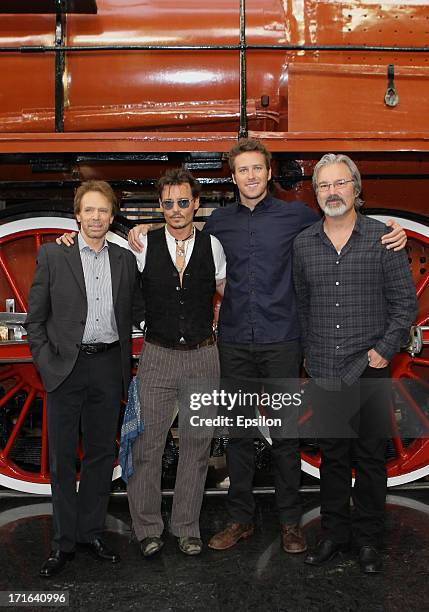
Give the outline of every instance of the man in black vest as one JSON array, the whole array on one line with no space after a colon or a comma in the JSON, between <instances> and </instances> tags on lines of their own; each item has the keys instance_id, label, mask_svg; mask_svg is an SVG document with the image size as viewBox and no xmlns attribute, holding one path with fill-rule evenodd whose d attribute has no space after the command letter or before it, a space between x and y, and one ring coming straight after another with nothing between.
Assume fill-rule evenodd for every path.
<instances>
[{"instance_id":1,"label":"man in black vest","mask_svg":"<svg viewBox=\"0 0 429 612\"><path fill-rule=\"evenodd\" d=\"M199 517L207 471L211 437L211 430L195 432L181 410L186 408L186 392L198 378L203 381L217 381L219 377L218 351L213 334L213 298L217 288L222 290L226 271L225 256L222 247L217 239L196 229L193 224L193 216L199 205L200 186L188 171L178 169L167 172L158 183L159 202L167 225L140 238L145 249L137 256L146 307L145 325L146 335L137 375L141 418L145 429L133 445L133 473L128 482L128 496L135 534L140 542L142 556L150 557L164 546L161 537L164 527L161 515L161 479L162 457L167 435L178 403L179 407L179 457L171 520L171 531L177 537L180 551L193 556L202 550L199 528Z\"/></svg>"}]
</instances>

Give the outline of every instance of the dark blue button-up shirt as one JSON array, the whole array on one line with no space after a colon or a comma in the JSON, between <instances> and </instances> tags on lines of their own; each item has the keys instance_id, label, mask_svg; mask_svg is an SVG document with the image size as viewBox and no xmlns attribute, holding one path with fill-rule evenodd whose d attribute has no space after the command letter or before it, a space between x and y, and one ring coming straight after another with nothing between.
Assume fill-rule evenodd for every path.
<instances>
[{"instance_id":1,"label":"dark blue button-up shirt","mask_svg":"<svg viewBox=\"0 0 429 612\"><path fill-rule=\"evenodd\" d=\"M239 203L215 210L206 223L205 230L219 239L225 251L227 262L227 282L219 319L219 341L241 344L259 343L263 344L289 341L298 339L300 334L292 276L292 249L294 238L305 228L320 219L319 215L301 202L285 202L268 195L258 203L253 211Z\"/></svg>"}]
</instances>

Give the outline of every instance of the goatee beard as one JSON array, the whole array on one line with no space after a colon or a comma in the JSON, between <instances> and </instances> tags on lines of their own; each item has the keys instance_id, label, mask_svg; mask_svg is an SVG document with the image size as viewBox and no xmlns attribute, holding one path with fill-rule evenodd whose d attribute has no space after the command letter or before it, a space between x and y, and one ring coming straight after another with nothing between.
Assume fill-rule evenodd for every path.
<instances>
[{"instance_id":1,"label":"goatee beard","mask_svg":"<svg viewBox=\"0 0 429 612\"><path fill-rule=\"evenodd\" d=\"M338 195L330 195L326 200L324 204L324 208L323 209L325 216L334 217L340 216L344 214L347 210L347 206L344 200ZM332 204L339 204L336 206L332 206Z\"/></svg>"},{"instance_id":2,"label":"goatee beard","mask_svg":"<svg viewBox=\"0 0 429 612\"><path fill-rule=\"evenodd\" d=\"M325 216L333 217L342 216L347 210L347 206L343 203L340 204L340 205L334 208L332 208L328 205L325 204L324 212Z\"/></svg>"}]
</instances>

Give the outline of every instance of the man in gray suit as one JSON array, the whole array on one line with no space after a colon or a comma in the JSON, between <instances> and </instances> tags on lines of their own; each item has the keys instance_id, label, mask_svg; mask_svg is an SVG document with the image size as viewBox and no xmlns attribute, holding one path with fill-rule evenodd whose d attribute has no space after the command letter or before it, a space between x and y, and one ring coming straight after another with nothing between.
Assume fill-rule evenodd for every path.
<instances>
[{"instance_id":1,"label":"man in gray suit","mask_svg":"<svg viewBox=\"0 0 429 612\"><path fill-rule=\"evenodd\" d=\"M76 543L97 559L116 563L121 559L100 538L104 526L114 459L115 437L122 394L127 390L130 374L130 342L132 322L143 320L143 305L135 259L129 251L106 241L106 235L117 211L116 197L110 186L102 181L87 181L77 189L74 202L74 212L80 228L78 239L72 248L54 243L45 244L39 250L35 275L29 296L29 306L26 326L30 348L47 393L47 408L54 533L52 551L40 571L41 577L50 577L58 573L74 555ZM83 457L81 461L79 493L76 492L76 452L80 429L82 436Z\"/></svg>"}]
</instances>

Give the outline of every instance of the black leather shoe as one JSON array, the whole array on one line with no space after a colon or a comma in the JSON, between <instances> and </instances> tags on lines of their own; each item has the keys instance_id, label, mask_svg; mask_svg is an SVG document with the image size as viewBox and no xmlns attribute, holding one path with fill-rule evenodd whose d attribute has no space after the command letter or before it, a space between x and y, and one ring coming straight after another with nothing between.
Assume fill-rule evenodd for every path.
<instances>
[{"instance_id":1,"label":"black leather shoe","mask_svg":"<svg viewBox=\"0 0 429 612\"><path fill-rule=\"evenodd\" d=\"M380 573L382 570L382 560L380 552L374 547L366 545L361 547L359 553L359 562L361 570L365 573L368 574Z\"/></svg>"},{"instance_id":2,"label":"black leather shoe","mask_svg":"<svg viewBox=\"0 0 429 612\"><path fill-rule=\"evenodd\" d=\"M117 563L121 560L119 554L113 551L105 544L101 538L97 538L92 541L88 543L80 543L79 548L87 552L94 558L97 560L108 561L112 563Z\"/></svg>"},{"instance_id":3,"label":"black leather shoe","mask_svg":"<svg viewBox=\"0 0 429 612\"><path fill-rule=\"evenodd\" d=\"M323 564L331 560L340 552L344 552L349 549L349 545L336 543L329 539L325 539L320 541L317 546L315 551L307 555L304 561L307 564L318 566Z\"/></svg>"},{"instance_id":4,"label":"black leather shoe","mask_svg":"<svg viewBox=\"0 0 429 612\"><path fill-rule=\"evenodd\" d=\"M42 566L39 572L40 577L49 578L57 574L64 568L68 561L72 560L74 557L74 552L66 552L59 550L52 550L48 558Z\"/></svg>"}]
</instances>

